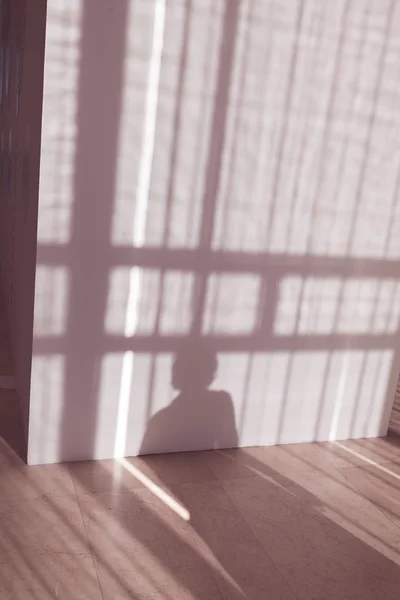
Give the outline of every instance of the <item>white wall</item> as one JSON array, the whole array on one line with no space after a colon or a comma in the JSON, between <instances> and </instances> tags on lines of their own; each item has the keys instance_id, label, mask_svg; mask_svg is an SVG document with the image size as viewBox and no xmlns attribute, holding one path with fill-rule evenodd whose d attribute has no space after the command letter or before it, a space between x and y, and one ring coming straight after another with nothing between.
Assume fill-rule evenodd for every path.
<instances>
[{"instance_id":1,"label":"white wall","mask_svg":"<svg viewBox=\"0 0 400 600\"><path fill-rule=\"evenodd\" d=\"M400 180L399 3L390 0L245 2L205 0L166 2L162 0L52 0L48 7L47 25L29 455L30 463L106 457L122 454L210 447L209 428L224 427L233 407L240 446L385 435L399 367ZM172 359L185 337L195 349L202 338L211 338L220 358L214 388L227 394L202 394L186 388L186 403L172 405ZM212 441L228 446L236 440L233 430Z\"/></svg>"}]
</instances>

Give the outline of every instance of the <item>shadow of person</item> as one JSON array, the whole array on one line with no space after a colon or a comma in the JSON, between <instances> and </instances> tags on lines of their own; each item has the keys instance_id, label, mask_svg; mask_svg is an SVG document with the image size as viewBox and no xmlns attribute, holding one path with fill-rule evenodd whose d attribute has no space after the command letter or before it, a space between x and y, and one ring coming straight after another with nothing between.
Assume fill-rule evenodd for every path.
<instances>
[{"instance_id":1,"label":"shadow of person","mask_svg":"<svg viewBox=\"0 0 400 600\"><path fill-rule=\"evenodd\" d=\"M232 448L239 446L232 397L226 392L209 389L215 378L218 366L217 354L208 340L186 340L177 354L173 363L171 383L173 388L179 392L171 404L154 415L149 422L141 445L140 454L151 454L186 451Z\"/></svg>"}]
</instances>

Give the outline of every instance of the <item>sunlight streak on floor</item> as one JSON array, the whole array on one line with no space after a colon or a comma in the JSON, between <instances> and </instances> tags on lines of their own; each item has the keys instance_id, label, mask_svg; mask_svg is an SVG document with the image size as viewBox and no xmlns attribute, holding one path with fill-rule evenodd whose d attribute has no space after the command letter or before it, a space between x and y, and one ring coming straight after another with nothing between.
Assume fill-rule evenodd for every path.
<instances>
[{"instance_id":1,"label":"sunlight streak on floor","mask_svg":"<svg viewBox=\"0 0 400 600\"><path fill-rule=\"evenodd\" d=\"M185 507L180 504L169 494L132 464L126 458L122 458L117 460L123 467L150 491L166 505L185 521L190 521L190 513Z\"/></svg>"},{"instance_id":2,"label":"sunlight streak on floor","mask_svg":"<svg viewBox=\"0 0 400 600\"><path fill-rule=\"evenodd\" d=\"M364 456L356 451L351 449L345 445L340 442L332 442L337 446L348 453L360 459L364 462L375 467L377 469L385 473L398 480L400 480L400 475L383 466L372 460Z\"/></svg>"}]
</instances>

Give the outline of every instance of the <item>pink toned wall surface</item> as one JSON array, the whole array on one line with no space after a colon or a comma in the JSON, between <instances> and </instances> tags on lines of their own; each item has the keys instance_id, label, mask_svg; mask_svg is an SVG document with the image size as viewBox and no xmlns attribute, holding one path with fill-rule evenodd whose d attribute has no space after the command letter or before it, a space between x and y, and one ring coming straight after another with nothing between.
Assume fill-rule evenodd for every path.
<instances>
[{"instance_id":1,"label":"pink toned wall surface","mask_svg":"<svg viewBox=\"0 0 400 600\"><path fill-rule=\"evenodd\" d=\"M44 58L44 40L46 5L45 0L31 2L24 0L2 0L1 5L1 93L0 138L1 168L1 201L0 218L1 278L7 309L14 362L17 391L21 402L26 429L28 424L32 343L34 286L36 263L36 242L41 120L43 70Z\"/></svg>"},{"instance_id":2,"label":"pink toned wall surface","mask_svg":"<svg viewBox=\"0 0 400 600\"><path fill-rule=\"evenodd\" d=\"M51 0L47 18L29 448L29 463L42 463L158 452L379 436L385 435L399 369L400 261L400 143L400 3L390 0L275 0L255 2L228 0Z\"/></svg>"}]
</instances>

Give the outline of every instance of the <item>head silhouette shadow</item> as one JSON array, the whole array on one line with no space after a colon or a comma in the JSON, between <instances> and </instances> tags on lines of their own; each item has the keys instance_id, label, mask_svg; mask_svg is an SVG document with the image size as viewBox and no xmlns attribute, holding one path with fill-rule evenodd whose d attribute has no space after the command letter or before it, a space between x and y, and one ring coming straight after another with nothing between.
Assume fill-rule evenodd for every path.
<instances>
[{"instance_id":1,"label":"head silhouette shadow","mask_svg":"<svg viewBox=\"0 0 400 600\"><path fill-rule=\"evenodd\" d=\"M238 439L233 402L231 396L226 392L209 389L216 377L218 366L218 357L210 341L187 339L182 345L175 357L172 368L171 385L179 393L170 405L156 413L149 421L141 446L140 454L152 454L157 453L202 450L237 447Z\"/></svg>"}]
</instances>

